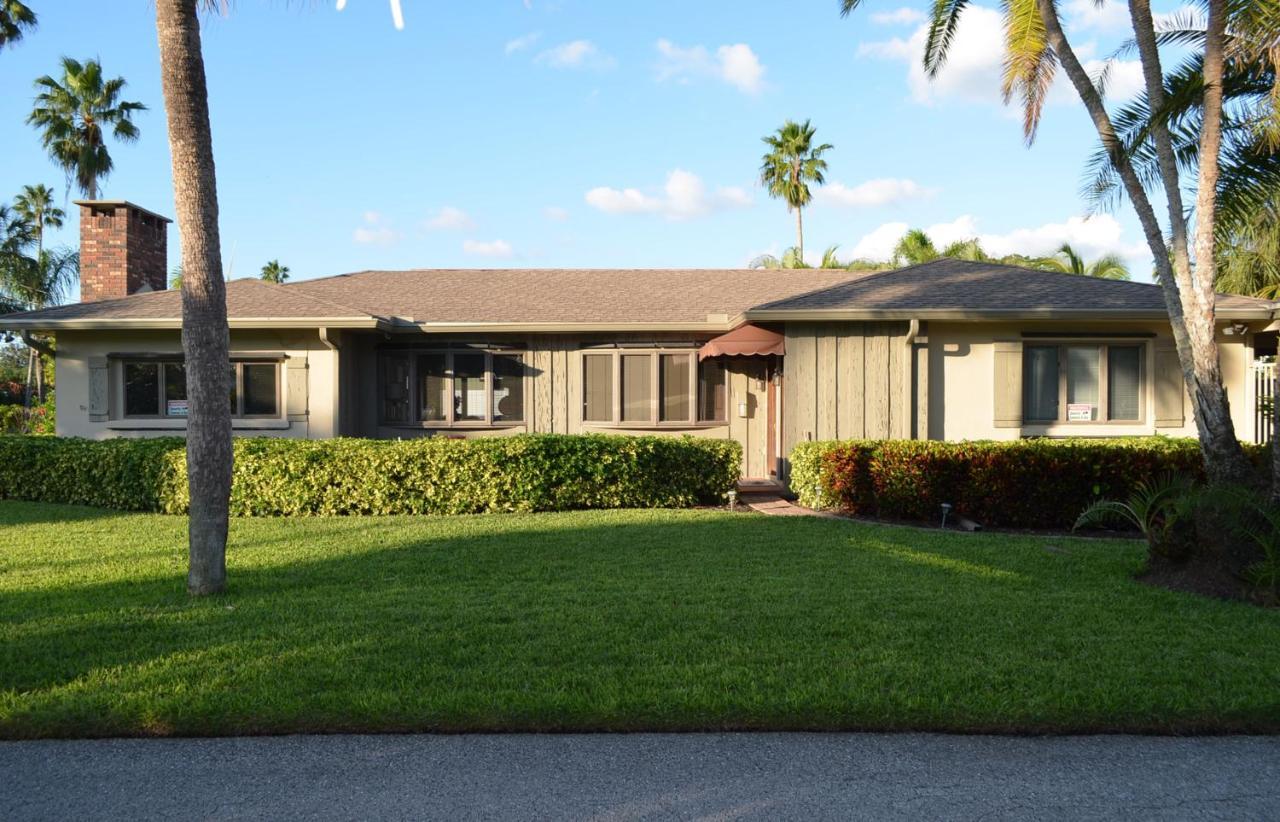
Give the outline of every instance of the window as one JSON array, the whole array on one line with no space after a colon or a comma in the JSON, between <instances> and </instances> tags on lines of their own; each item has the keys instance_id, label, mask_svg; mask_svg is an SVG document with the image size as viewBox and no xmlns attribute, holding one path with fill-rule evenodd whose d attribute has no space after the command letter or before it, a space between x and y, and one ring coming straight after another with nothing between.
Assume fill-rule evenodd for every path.
<instances>
[{"instance_id":1,"label":"window","mask_svg":"<svg viewBox=\"0 0 1280 822\"><path fill-rule=\"evenodd\" d=\"M125 418L186 418L188 414L185 364L181 361L127 360L121 363L123 379L123 409ZM279 365L277 361L238 361L232 363L230 377L230 399L232 416L237 418L278 417L280 412Z\"/></svg>"},{"instance_id":2,"label":"window","mask_svg":"<svg viewBox=\"0 0 1280 822\"><path fill-rule=\"evenodd\" d=\"M524 382L526 371L522 354L490 352L477 349L414 352L388 351L380 356L382 424L419 424L429 427L474 426L521 423L524 418Z\"/></svg>"},{"instance_id":3,"label":"window","mask_svg":"<svg viewBox=\"0 0 1280 822\"><path fill-rule=\"evenodd\" d=\"M1024 419L1028 422L1139 422L1142 418L1142 344L1112 344L1078 344L1028 345L1024 347L1023 360Z\"/></svg>"},{"instance_id":4,"label":"window","mask_svg":"<svg viewBox=\"0 0 1280 822\"><path fill-rule=\"evenodd\" d=\"M691 350L672 351L668 350L640 351L622 349L617 351L583 353L583 421L619 425L661 425L684 426L706 422L726 421L727 395L726 373L722 363L712 358L698 363L696 352Z\"/></svg>"}]
</instances>

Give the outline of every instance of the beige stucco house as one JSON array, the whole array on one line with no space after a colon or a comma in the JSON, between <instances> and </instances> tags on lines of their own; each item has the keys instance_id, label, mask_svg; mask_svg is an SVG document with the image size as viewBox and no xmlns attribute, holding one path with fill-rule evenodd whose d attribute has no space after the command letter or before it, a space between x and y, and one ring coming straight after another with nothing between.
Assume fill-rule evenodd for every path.
<instances>
[{"instance_id":1,"label":"beige stucco house","mask_svg":"<svg viewBox=\"0 0 1280 822\"><path fill-rule=\"evenodd\" d=\"M669 434L732 438L744 445L746 478L784 477L787 455L798 441L832 438L1008 439L1031 436L1195 435L1158 287L946 259L878 274L832 270L453 270L369 271L277 285L246 279L227 282L235 432L242 435L301 437L501 436L521 432ZM80 202L86 302L0 318L0 330L55 335L58 434L93 438L182 434L187 413L179 293L164 290L165 220L127 202ZM1256 439L1254 362L1276 350L1276 304L1224 295L1218 313L1222 365L1237 431L1242 439Z\"/></svg>"}]
</instances>

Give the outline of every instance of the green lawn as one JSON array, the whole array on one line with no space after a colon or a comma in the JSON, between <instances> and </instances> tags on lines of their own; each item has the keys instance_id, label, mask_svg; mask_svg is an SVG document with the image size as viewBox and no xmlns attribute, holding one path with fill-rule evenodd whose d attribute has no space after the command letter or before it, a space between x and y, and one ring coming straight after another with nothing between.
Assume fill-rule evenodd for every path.
<instances>
[{"instance_id":1,"label":"green lawn","mask_svg":"<svg viewBox=\"0 0 1280 822\"><path fill-rule=\"evenodd\" d=\"M1031 536L944 534L831 520L695 511L637 511L432 518L233 519L229 595L193 602L184 594L184 518L0 501L0 737L386 730L876 729L1017 730L1280 731L1280 612L1149 588L1130 579L1143 561L1138 543Z\"/></svg>"}]
</instances>

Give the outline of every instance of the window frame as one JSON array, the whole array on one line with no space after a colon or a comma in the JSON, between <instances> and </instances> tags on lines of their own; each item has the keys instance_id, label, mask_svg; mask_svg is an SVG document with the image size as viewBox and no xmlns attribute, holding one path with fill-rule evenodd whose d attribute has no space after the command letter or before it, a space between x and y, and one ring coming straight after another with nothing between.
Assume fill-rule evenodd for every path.
<instances>
[{"instance_id":1,"label":"window frame","mask_svg":"<svg viewBox=\"0 0 1280 822\"><path fill-rule=\"evenodd\" d=\"M726 400L724 418L716 420L699 420L700 405L698 348L691 346L648 346L638 347L621 345L583 349L579 353L579 383L578 398L579 418L584 427L630 429L683 429L721 427L729 423L729 370L723 369L724 388ZM649 359L649 416L642 420L623 420L622 415L623 392L622 375L622 356L646 355ZM689 416L683 419L662 420L661 376L663 356L685 356L689 358L688 400ZM592 356L611 357L611 420L587 420L587 358Z\"/></svg>"},{"instance_id":2,"label":"window frame","mask_svg":"<svg viewBox=\"0 0 1280 822\"><path fill-rule=\"evenodd\" d=\"M1056 426L1084 427L1093 426L1136 426L1145 424L1148 416L1149 394L1148 362L1149 344L1146 340L1122 338L1067 337L1059 339L1046 339L1042 338L1024 339L1023 346L1021 378L1022 388L1023 426ZM1098 352L1098 402L1099 420L1073 421L1067 419L1067 348L1096 348ZM1026 416L1028 406L1026 393L1027 373L1027 351L1031 348L1057 348L1058 373L1057 378L1057 400L1058 412L1056 419L1031 419ZM1134 419L1110 419L1110 391L1109 378L1110 352L1111 348L1134 348L1138 350L1138 416Z\"/></svg>"},{"instance_id":3,"label":"window frame","mask_svg":"<svg viewBox=\"0 0 1280 822\"><path fill-rule=\"evenodd\" d=\"M119 386L119 414L114 419L122 421L153 421L186 422L187 416L169 415L163 412L166 407L167 365L185 365L185 358L181 355L153 355L125 354L110 357L116 364L115 384ZM233 388L236 392L237 404L231 415L234 421L248 421L281 420L285 418L284 378L282 366L285 360L279 356L232 355L230 362L234 376ZM271 365L275 370L275 398L276 414L244 414L243 368L244 364ZM130 365L156 365L159 369L157 406L158 414L128 414L127 409L125 370Z\"/></svg>"},{"instance_id":4,"label":"window frame","mask_svg":"<svg viewBox=\"0 0 1280 822\"><path fill-rule=\"evenodd\" d=\"M378 425L384 427L426 429L502 429L519 428L528 426L530 392L527 350L496 347L462 346L445 346L413 347L383 347L378 354L377 390ZM483 419L455 419L455 409L453 401L455 379L454 358L455 354L484 356L484 401L485 411ZM522 399L522 411L520 420L494 419L494 357L508 357L516 359L521 367ZM419 358L429 355L444 355L445 391L450 400L446 402L444 420L421 420L422 396L419 371ZM386 420L384 396L387 360L393 357L405 357L408 361L409 396L409 419L405 421Z\"/></svg>"}]
</instances>

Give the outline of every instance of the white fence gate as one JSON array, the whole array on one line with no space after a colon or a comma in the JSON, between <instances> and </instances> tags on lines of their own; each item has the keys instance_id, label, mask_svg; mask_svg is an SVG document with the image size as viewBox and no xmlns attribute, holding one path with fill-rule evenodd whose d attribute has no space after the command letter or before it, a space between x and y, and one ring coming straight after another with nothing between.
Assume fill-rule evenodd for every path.
<instances>
[{"instance_id":1,"label":"white fence gate","mask_svg":"<svg viewBox=\"0 0 1280 822\"><path fill-rule=\"evenodd\" d=\"M1254 433L1255 442L1261 444L1270 443L1273 435L1274 419L1273 408L1276 380L1275 375L1276 363L1266 362L1254 362L1252 366L1254 385L1254 412L1255 416Z\"/></svg>"}]
</instances>

